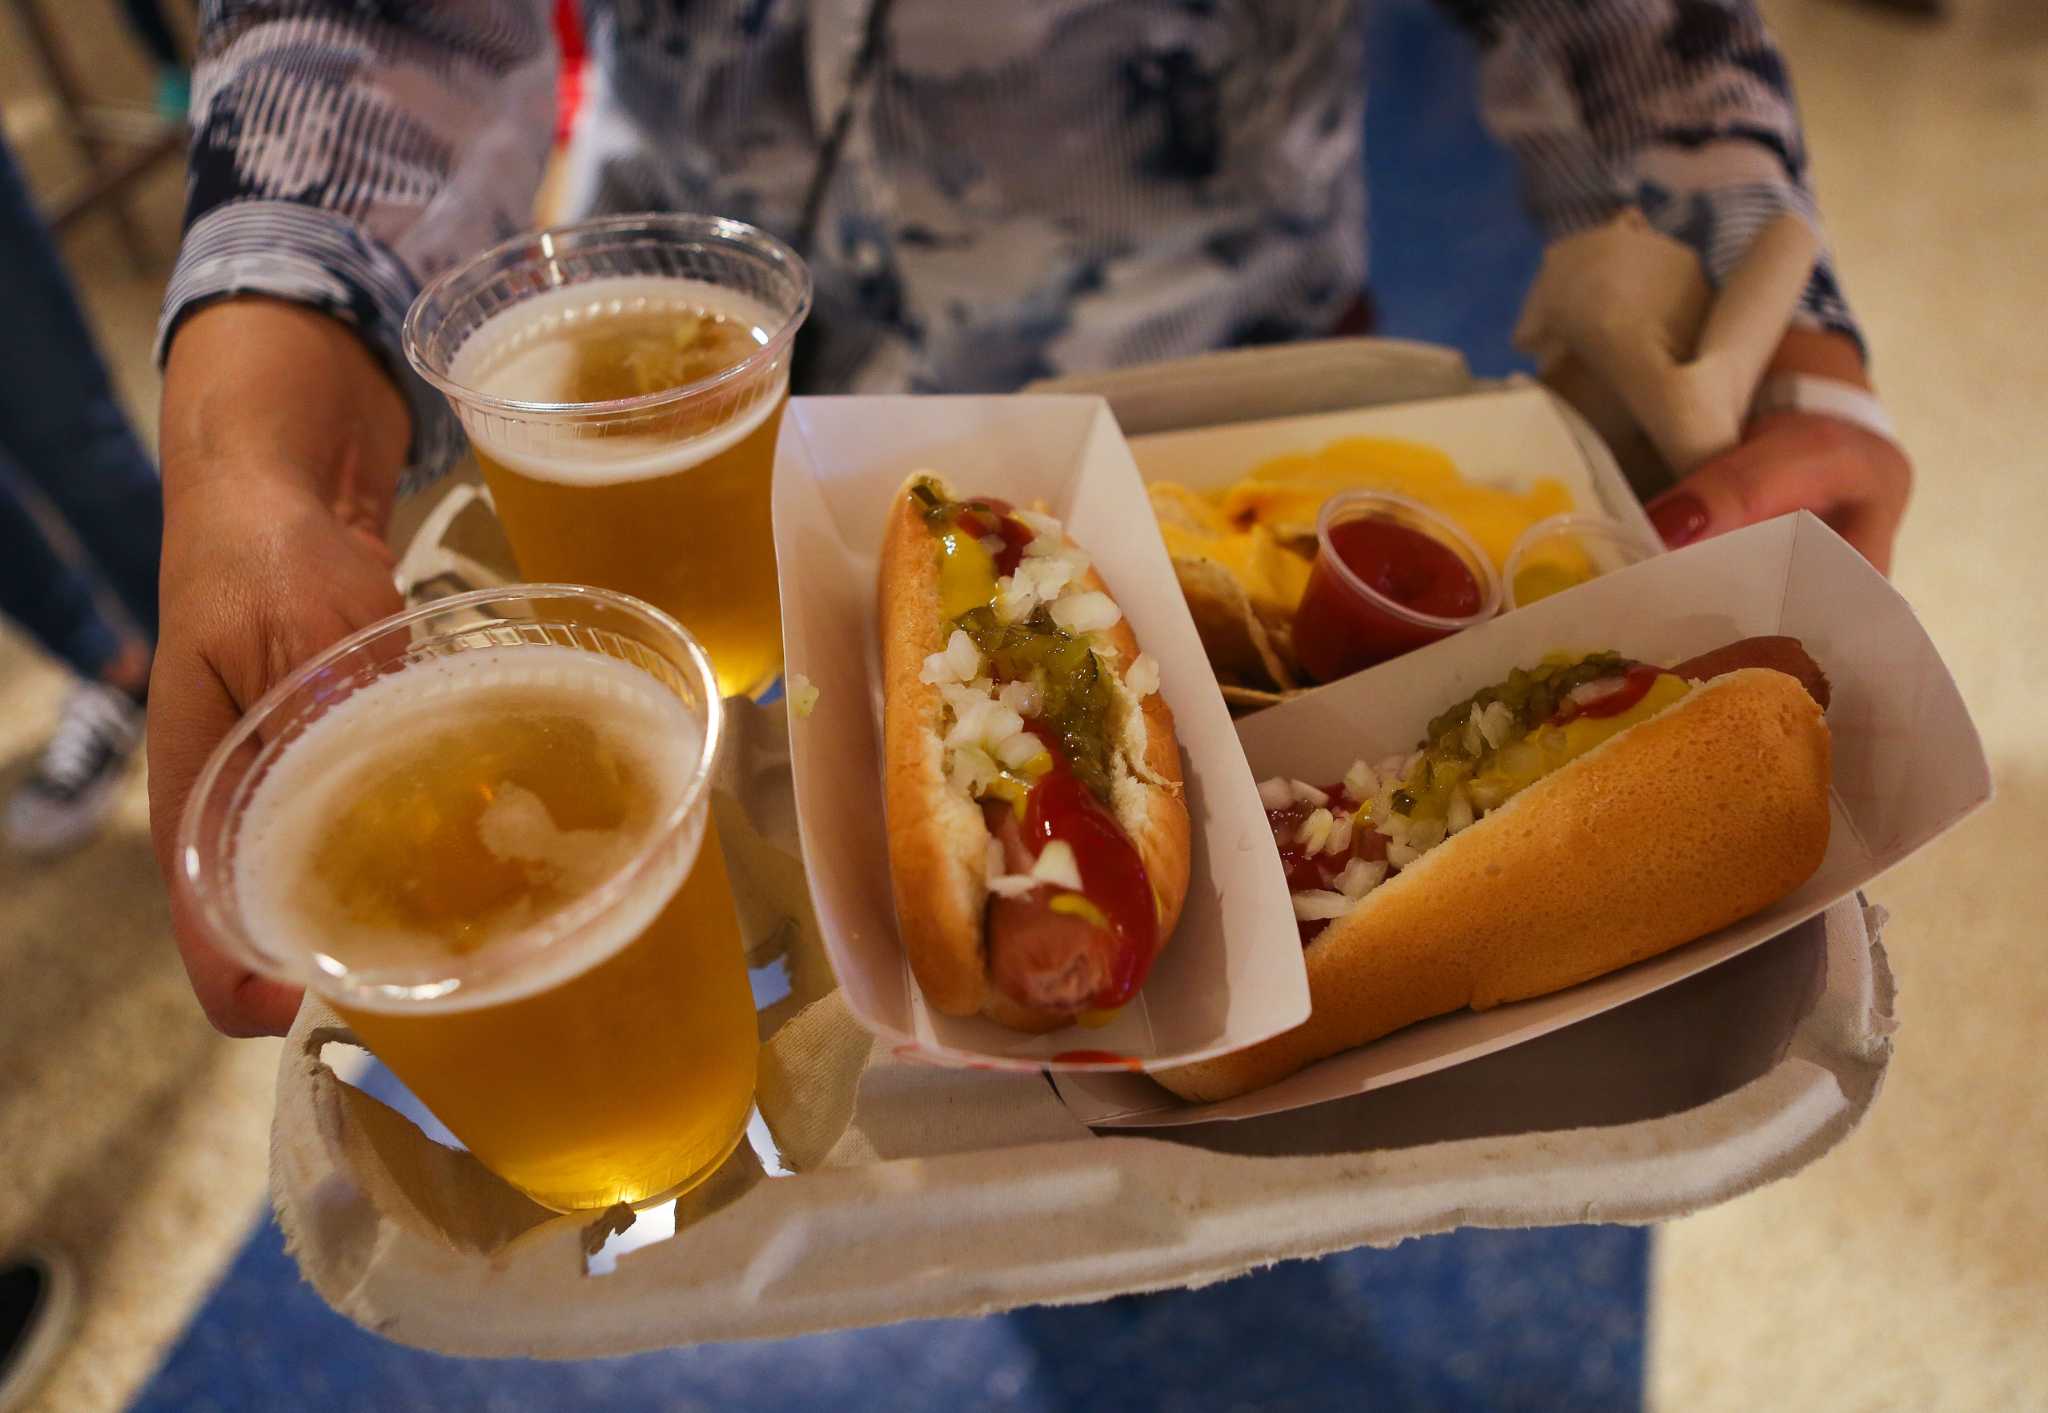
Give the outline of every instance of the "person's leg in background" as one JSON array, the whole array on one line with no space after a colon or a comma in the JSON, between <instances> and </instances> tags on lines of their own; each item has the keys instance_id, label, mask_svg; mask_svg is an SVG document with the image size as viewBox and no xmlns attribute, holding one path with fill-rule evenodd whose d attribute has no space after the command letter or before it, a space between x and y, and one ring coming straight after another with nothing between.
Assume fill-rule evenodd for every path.
<instances>
[{"instance_id":1,"label":"person's leg in background","mask_svg":"<svg viewBox=\"0 0 2048 1413\"><path fill-rule=\"evenodd\" d=\"M66 662L82 679L37 770L8 805L5 831L16 847L50 851L83 841L105 812L125 762L138 746L151 647L157 630L157 572L162 529L162 492L152 465L119 406L61 261L4 146L0 146L0 246L11 258L0 284L0 324L11 336L0 341L0 610L30 630L48 651ZM66 562L15 488L31 485L65 524L131 621L118 626L104 618L85 566Z\"/></svg>"},{"instance_id":2,"label":"person's leg in background","mask_svg":"<svg viewBox=\"0 0 2048 1413\"><path fill-rule=\"evenodd\" d=\"M122 0L122 9L131 29L157 67L156 103L159 114L166 119L183 121L189 108L190 78L185 57L162 9L162 0Z\"/></svg>"}]
</instances>

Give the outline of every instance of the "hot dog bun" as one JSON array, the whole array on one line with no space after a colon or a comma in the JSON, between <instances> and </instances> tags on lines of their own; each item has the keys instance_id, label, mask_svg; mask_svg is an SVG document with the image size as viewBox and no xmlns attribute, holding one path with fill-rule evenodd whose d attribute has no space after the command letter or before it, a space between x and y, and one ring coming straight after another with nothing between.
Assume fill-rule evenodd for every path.
<instances>
[{"instance_id":1,"label":"hot dog bun","mask_svg":"<svg viewBox=\"0 0 2048 1413\"><path fill-rule=\"evenodd\" d=\"M1796 678L1754 667L1721 675L1526 789L1392 878L1305 948L1313 1014L1304 1025L1248 1049L1152 1075L1183 1099L1212 1102L1266 1086L1313 1063L1427 1018L1553 992L1671 949L1749 915L1797 888L1820 866L1829 838L1830 736L1820 708Z\"/></svg>"},{"instance_id":2,"label":"hot dog bun","mask_svg":"<svg viewBox=\"0 0 2048 1413\"><path fill-rule=\"evenodd\" d=\"M899 927L912 969L929 1005L950 1016L982 1015L1013 1029L1043 1032L1072 1024L1075 1015L1025 1005L991 985L986 953L988 829L979 806L945 776L946 706L938 688L920 679L925 657L943 648L950 629L941 609L937 542L908 490L913 482L930 480L950 499L956 494L940 478L922 471L908 479L889 513L878 583L878 618L882 660L885 776L883 786L894 897ZM1163 940L1177 922L1189 878L1190 823L1182 792L1182 769L1171 711L1156 690L1138 702L1113 671L1117 752L1110 807L1142 858L1154 896ZM1127 621L1121 620L1101 635L1127 668L1140 650ZM1092 566L1087 573L1088 588L1107 591Z\"/></svg>"}]
</instances>

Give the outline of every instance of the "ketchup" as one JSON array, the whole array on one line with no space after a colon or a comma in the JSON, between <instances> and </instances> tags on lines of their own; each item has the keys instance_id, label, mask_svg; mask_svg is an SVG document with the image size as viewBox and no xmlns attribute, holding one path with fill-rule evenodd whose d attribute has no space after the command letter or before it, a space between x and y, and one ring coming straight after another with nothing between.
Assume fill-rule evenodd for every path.
<instances>
[{"instance_id":1,"label":"ketchup","mask_svg":"<svg viewBox=\"0 0 2048 1413\"><path fill-rule=\"evenodd\" d=\"M996 573L1001 577L1014 573L1035 533L1014 518L1012 506L1006 501L989 497L980 497L962 507L955 517L955 524L978 538L994 534L1002 540L1003 548L994 555Z\"/></svg>"},{"instance_id":2,"label":"ketchup","mask_svg":"<svg viewBox=\"0 0 2048 1413\"><path fill-rule=\"evenodd\" d=\"M1298 801L1280 809L1266 811L1285 872L1289 893L1335 889L1335 880L1354 858L1374 862L1386 859L1388 839L1376 829L1361 824L1354 826L1350 847L1341 854L1309 853L1299 840L1300 826L1318 806ZM1355 813L1363 801L1351 799L1341 782L1324 788L1333 812ZM1329 919L1297 920L1298 931L1304 947L1329 926Z\"/></svg>"},{"instance_id":3,"label":"ketchup","mask_svg":"<svg viewBox=\"0 0 2048 1413\"><path fill-rule=\"evenodd\" d=\"M1133 1057L1109 1051L1093 1049L1076 1049L1056 1053L1052 1058L1056 1062L1083 1064L1115 1064L1134 1072L1142 1072L1142 1063Z\"/></svg>"},{"instance_id":4,"label":"ketchup","mask_svg":"<svg viewBox=\"0 0 2048 1413\"><path fill-rule=\"evenodd\" d=\"M1661 674L1661 669L1638 663L1630 665L1614 690L1582 703L1567 702L1552 716L1552 724L1561 725L1578 718L1604 718L1621 714L1641 701Z\"/></svg>"},{"instance_id":5,"label":"ketchup","mask_svg":"<svg viewBox=\"0 0 2048 1413\"><path fill-rule=\"evenodd\" d=\"M1325 532L1328 551L1318 553L1293 623L1294 646L1303 668L1319 681L1331 681L1442 638L1466 624L1447 626L1418 620L1417 615L1438 619L1471 619L1484 611L1488 597L1478 577L1458 552L1440 540L1383 514L1370 513L1330 523ZM1343 569L1328 562L1333 552Z\"/></svg>"},{"instance_id":6,"label":"ketchup","mask_svg":"<svg viewBox=\"0 0 2048 1413\"><path fill-rule=\"evenodd\" d=\"M1041 729L1035 728L1054 759L1054 767L1034 784L1027 798L1023 832L1026 847L1035 859L1047 843L1060 839L1072 847L1082 884L1081 895L1104 915L1118 943L1109 982L1090 1002L1098 1010L1124 1005L1140 988L1158 949L1158 920L1154 898L1141 856L1113 814L1071 769L1057 744Z\"/></svg>"}]
</instances>

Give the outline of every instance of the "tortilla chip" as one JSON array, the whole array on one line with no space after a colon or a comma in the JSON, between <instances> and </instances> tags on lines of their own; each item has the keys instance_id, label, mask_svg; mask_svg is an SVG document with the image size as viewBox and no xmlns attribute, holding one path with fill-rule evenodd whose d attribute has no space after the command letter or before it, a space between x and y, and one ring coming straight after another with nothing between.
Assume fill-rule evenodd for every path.
<instances>
[{"instance_id":1,"label":"tortilla chip","mask_svg":"<svg viewBox=\"0 0 2048 1413\"><path fill-rule=\"evenodd\" d=\"M1232 527L1209 498L1184 486L1169 482L1153 482L1147 489L1156 516L1162 525L1172 525L1189 531L1207 534L1227 533Z\"/></svg>"},{"instance_id":2,"label":"tortilla chip","mask_svg":"<svg viewBox=\"0 0 2048 1413\"><path fill-rule=\"evenodd\" d=\"M1272 632L1254 609L1243 587L1222 565L1205 558L1175 557L1172 563L1209 660L1219 679L1258 686L1287 687L1295 682L1290 666L1274 645Z\"/></svg>"}]
</instances>

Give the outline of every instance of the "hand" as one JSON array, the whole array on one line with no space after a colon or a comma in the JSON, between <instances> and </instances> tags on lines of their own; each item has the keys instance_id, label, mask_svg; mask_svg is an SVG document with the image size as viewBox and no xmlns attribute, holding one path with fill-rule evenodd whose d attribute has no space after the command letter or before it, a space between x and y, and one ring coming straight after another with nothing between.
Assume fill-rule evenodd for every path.
<instances>
[{"instance_id":1,"label":"hand","mask_svg":"<svg viewBox=\"0 0 2048 1413\"><path fill-rule=\"evenodd\" d=\"M1756 419L1743 443L1704 463L1649 507L1650 518L1669 547L1678 546L1804 508L1815 512L1882 572L1889 573L1893 546L1910 492L1911 465L1896 444L1857 425L1819 413L1785 409Z\"/></svg>"},{"instance_id":2,"label":"hand","mask_svg":"<svg viewBox=\"0 0 2048 1413\"><path fill-rule=\"evenodd\" d=\"M1888 574L1895 540L1911 490L1912 466L1898 445L1855 424L1816 412L1784 410L1759 416L1747 427L1742 443L1705 462L1648 507L1651 519L1668 546L1675 547L1801 509L1814 511L1880 570ZM1855 344L1840 334L1795 328L1787 333L1765 374L1807 373L1869 388L1861 356Z\"/></svg>"},{"instance_id":3,"label":"hand","mask_svg":"<svg viewBox=\"0 0 2048 1413\"><path fill-rule=\"evenodd\" d=\"M403 398L375 358L349 329L324 315L269 300L233 300L200 310L178 332L166 367L162 439L166 524L160 592L161 626L147 715L151 827L160 867L169 882L175 862L175 838L186 797L211 752L248 707L306 657L402 606L391 577L393 557L381 539L411 431ZM282 1034L298 1009L298 991L259 977L214 949L174 895L173 924L191 984L211 1023L228 1035Z\"/></svg>"}]
</instances>

